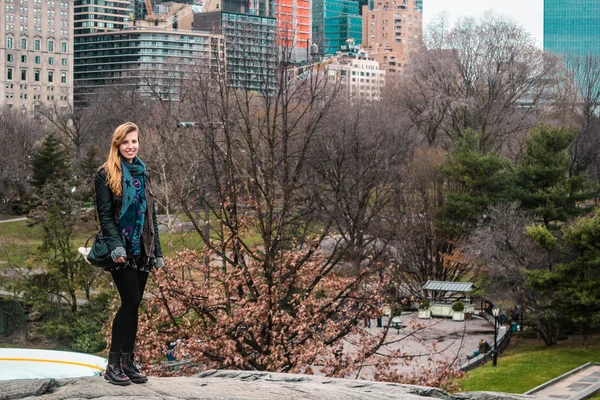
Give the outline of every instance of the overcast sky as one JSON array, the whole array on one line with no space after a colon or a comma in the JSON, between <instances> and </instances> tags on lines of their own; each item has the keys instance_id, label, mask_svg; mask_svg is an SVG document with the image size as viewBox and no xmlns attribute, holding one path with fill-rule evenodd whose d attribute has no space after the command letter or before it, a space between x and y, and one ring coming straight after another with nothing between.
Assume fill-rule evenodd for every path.
<instances>
[{"instance_id":1,"label":"overcast sky","mask_svg":"<svg viewBox=\"0 0 600 400\"><path fill-rule=\"evenodd\" d=\"M448 13L451 21L460 16L476 16L481 14L488 10L492 10L496 13L509 17L521 25L530 32L539 46L542 47L543 43L543 0L423 0L424 21L426 25L432 18L444 11Z\"/></svg>"}]
</instances>

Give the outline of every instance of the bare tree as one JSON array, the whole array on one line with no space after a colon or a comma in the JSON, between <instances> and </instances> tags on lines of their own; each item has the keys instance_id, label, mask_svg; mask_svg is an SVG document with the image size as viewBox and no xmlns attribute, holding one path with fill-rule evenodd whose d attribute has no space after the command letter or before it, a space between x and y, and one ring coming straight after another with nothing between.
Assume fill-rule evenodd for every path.
<instances>
[{"instance_id":1,"label":"bare tree","mask_svg":"<svg viewBox=\"0 0 600 400\"><path fill-rule=\"evenodd\" d=\"M569 73L564 82L568 84L570 79L573 90L573 102L571 103L572 117L562 123L576 126L578 131L571 145L570 150L572 161L570 174L576 175L593 167L591 172L598 178L598 153L600 149L600 119L598 115L600 108L600 56L589 54L587 55L569 55L564 58L566 68Z\"/></svg>"},{"instance_id":2,"label":"bare tree","mask_svg":"<svg viewBox=\"0 0 600 400\"><path fill-rule=\"evenodd\" d=\"M446 153L440 150L430 148L425 150L418 149L411 160L402 168L403 179L399 182L394 207L394 228L396 232L389 253L394 261L392 269L392 281L396 283L403 295L422 296L422 286L429 280L458 281L472 271L473 264L462 255L460 248L463 237L455 234L455 230L446 228L439 214L445 203L444 190L448 183L440 168L445 161Z\"/></svg>"},{"instance_id":3,"label":"bare tree","mask_svg":"<svg viewBox=\"0 0 600 400\"><path fill-rule=\"evenodd\" d=\"M489 298L500 300L520 306L532 319L540 335L548 345L555 344L562 333L561 321L565 318L555 310L556 292L533 290L528 283L528 271L540 270L552 271L555 265L565 260L566 255L559 252L549 251L536 244L526 233L526 228L535 224L535 216L521 209L517 203L511 204L499 204L493 207L490 217L490 225L478 229L464 246L466 255L478 265L478 274L481 287Z\"/></svg>"},{"instance_id":4,"label":"bare tree","mask_svg":"<svg viewBox=\"0 0 600 400\"><path fill-rule=\"evenodd\" d=\"M521 27L512 22L487 14L481 21L470 18L460 19L453 28L448 29L442 19L431 29L425 43L430 46L412 59L409 73L388 88L387 98L412 120L414 128L430 146L449 146L461 137L464 131L469 128L481 132L483 149L519 152L520 139L535 122L540 113L552 104L555 93L557 66L554 57L546 55L537 49L530 35ZM516 140L516 150L504 146L513 145Z\"/></svg>"},{"instance_id":5,"label":"bare tree","mask_svg":"<svg viewBox=\"0 0 600 400\"><path fill-rule=\"evenodd\" d=\"M39 141L44 137L46 132L44 127L36 121L23 115L19 112L5 107L0 107L0 151L2 155L2 161L0 165L0 209L7 213L13 205L18 207L19 201L24 200L28 190L27 180L30 170L30 163L34 148Z\"/></svg>"}]
</instances>

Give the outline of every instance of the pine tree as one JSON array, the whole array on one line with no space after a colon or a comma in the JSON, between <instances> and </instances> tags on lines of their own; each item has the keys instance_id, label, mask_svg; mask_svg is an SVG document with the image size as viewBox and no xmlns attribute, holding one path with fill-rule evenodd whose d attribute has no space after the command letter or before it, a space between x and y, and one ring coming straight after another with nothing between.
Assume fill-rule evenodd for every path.
<instances>
[{"instance_id":1,"label":"pine tree","mask_svg":"<svg viewBox=\"0 0 600 400\"><path fill-rule=\"evenodd\" d=\"M455 150L449 154L446 164L442 170L448 179L447 188L445 192L445 204L441 214L444 222L449 222L460 233L478 226L490 206L499 201L510 201L513 194L513 166L511 161L494 152L488 153L483 152L480 145L481 135L468 130L457 144Z\"/></svg>"},{"instance_id":2,"label":"pine tree","mask_svg":"<svg viewBox=\"0 0 600 400\"><path fill-rule=\"evenodd\" d=\"M29 182L39 194L46 184L55 181L68 179L71 171L71 159L68 151L60 142L56 134L52 133L43 141L39 149L32 155L32 174Z\"/></svg>"},{"instance_id":3,"label":"pine tree","mask_svg":"<svg viewBox=\"0 0 600 400\"><path fill-rule=\"evenodd\" d=\"M582 173L571 177L569 173L571 163L568 148L574 137L573 130L565 128L554 128L540 123L532 132L531 138L527 141L525 152L516 170L517 198L521 203L523 207L532 211L540 218L544 225L550 228L556 227L556 222L563 222L589 211L591 206L586 206L586 200L592 199L598 190Z\"/></svg>"},{"instance_id":4,"label":"pine tree","mask_svg":"<svg viewBox=\"0 0 600 400\"><path fill-rule=\"evenodd\" d=\"M576 224L565 231L564 238L564 248L575 257L569 262L559 264L552 270L537 270L528 272L528 284L536 290L542 293L556 292L553 307L554 311L580 328L583 335L584 343L587 346L592 328L598 323L598 314L600 310L600 255L600 214L597 213L594 217L581 217ZM541 231L546 228L540 226Z\"/></svg>"}]
</instances>

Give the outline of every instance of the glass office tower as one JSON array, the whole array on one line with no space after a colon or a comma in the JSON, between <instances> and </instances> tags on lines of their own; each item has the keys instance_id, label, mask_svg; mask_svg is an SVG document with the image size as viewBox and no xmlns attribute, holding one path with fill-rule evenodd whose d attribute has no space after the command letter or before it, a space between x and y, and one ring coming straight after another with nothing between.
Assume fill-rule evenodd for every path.
<instances>
[{"instance_id":1,"label":"glass office tower","mask_svg":"<svg viewBox=\"0 0 600 400\"><path fill-rule=\"evenodd\" d=\"M544 0L544 49L559 54L600 54L600 0Z\"/></svg>"},{"instance_id":2,"label":"glass office tower","mask_svg":"<svg viewBox=\"0 0 600 400\"><path fill-rule=\"evenodd\" d=\"M313 0L313 41L319 45L321 53L327 55L335 54L342 46L346 45L346 39L354 39L355 45L360 45L362 42L362 18L359 14L359 0Z\"/></svg>"}]
</instances>

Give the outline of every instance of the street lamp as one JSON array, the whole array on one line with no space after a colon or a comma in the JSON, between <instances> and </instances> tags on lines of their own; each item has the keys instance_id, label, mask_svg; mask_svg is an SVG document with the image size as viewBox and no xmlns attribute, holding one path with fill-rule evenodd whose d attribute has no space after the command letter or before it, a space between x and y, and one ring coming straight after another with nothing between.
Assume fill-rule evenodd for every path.
<instances>
[{"instance_id":1,"label":"street lamp","mask_svg":"<svg viewBox=\"0 0 600 400\"><path fill-rule=\"evenodd\" d=\"M492 313L494 317L494 345L492 353L493 363L493 367L497 367L497 338L498 318L500 313L500 309L496 306L494 306L492 310Z\"/></svg>"}]
</instances>

